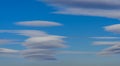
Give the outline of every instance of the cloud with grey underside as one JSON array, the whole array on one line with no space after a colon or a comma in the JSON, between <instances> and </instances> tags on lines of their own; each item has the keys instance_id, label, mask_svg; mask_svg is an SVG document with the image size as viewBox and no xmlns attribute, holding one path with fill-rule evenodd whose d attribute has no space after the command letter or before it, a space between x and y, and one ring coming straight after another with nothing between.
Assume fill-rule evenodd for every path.
<instances>
[{"instance_id":1,"label":"cloud with grey underside","mask_svg":"<svg viewBox=\"0 0 120 66\"><path fill-rule=\"evenodd\" d=\"M120 41L96 41L92 43L95 45L102 45L111 46L109 47L104 49L100 52L98 53L101 55L111 55L120 54ZM120 34L120 24L112 24L114 25L109 25L104 27L104 30L110 32L118 34Z\"/></svg>"},{"instance_id":2,"label":"cloud with grey underside","mask_svg":"<svg viewBox=\"0 0 120 66\"><path fill-rule=\"evenodd\" d=\"M19 54L25 58L33 60L56 60L55 54L56 55L58 51L56 51L56 49L67 48L67 44L66 46L64 39L66 38L65 36L61 36L49 34L43 31L37 30L0 30L0 33L5 33L19 35L25 37L26 37L28 38L21 42L16 41L18 40L8 39L0 39L0 45L9 44L9 43L12 44L17 43L15 44L19 43L17 44L21 44L27 49L21 50L17 50L5 48L0 48L0 55L4 55L2 54L6 55L5 54L9 56L10 55L12 55ZM35 21L23 21L15 23L17 25L23 26L38 27L49 27L58 26L62 26L62 24L55 22L47 21L43 21L37 20Z\"/></svg>"},{"instance_id":3,"label":"cloud with grey underside","mask_svg":"<svg viewBox=\"0 0 120 66\"><path fill-rule=\"evenodd\" d=\"M55 58L56 54L60 51L56 49L67 48L68 46L64 43L67 43L63 40L67 37L63 36L49 34L46 32L38 30L0 30L0 33L5 33L18 35L28 38L21 42L16 41L18 40L8 39L0 39L0 43L1 45L10 44L14 44L14 43L18 44L22 44L26 49L18 51L18 50L11 49L5 48L0 48L0 55L7 54L8 56L11 55L19 54L25 58L33 60L56 60L56 56ZM48 21L44 21L36 20L34 21L23 21L15 23L17 25L23 26L38 27L49 27L58 26L62 26L62 24L56 22Z\"/></svg>"},{"instance_id":4,"label":"cloud with grey underside","mask_svg":"<svg viewBox=\"0 0 120 66\"><path fill-rule=\"evenodd\" d=\"M28 39L27 39L23 42L21 42L24 47L26 47L26 50L20 51L20 52L25 58L32 59L38 59L39 56L39 60L41 57L41 59L45 60L49 59L47 60L55 60L55 53L56 55L55 51L54 53L55 49L61 48L65 48L68 46L63 43L65 43L63 39L67 37L62 36L52 35L50 35L43 31L35 30L0 30L0 33L14 33L14 34L28 37ZM4 43L4 41L8 41L8 40L2 40L0 41ZM6 53L10 53L8 52L3 52ZM0 51L2 51L1 49ZM4 51L6 51L5 49ZM34 56L33 54L34 52ZM10 39L9 41L10 42Z\"/></svg>"},{"instance_id":5,"label":"cloud with grey underside","mask_svg":"<svg viewBox=\"0 0 120 66\"><path fill-rule=\"evenodd\" d=\"M116 18L120 18L120 1L118 0L38 0L39 2L43 2L47 4L49 5L47 6L53 6L53 7L58 9L54 12L52 13L61 14L65 14L78 15L82 15L97 16L103 17Z\"/></svg>"},{"instance_id":6,"label":"cloud with grey underside","mask_svg":"<svg viewBox=\"0 0 120 66\"><path fill-rule=\"evenodd\" d=\"M21 54L24 58L34 60L55 60L58 58L54 57L59 54L87 54L85 55L93 54L97 54L94 52L89 52L73 51L63 51L65 50L61 51L57 49L67 48L68 46L64 40L64 39L68 37L63 36L53 35L47 33L43 31L37 30L0 30L0 33L12 33L14 34L28 37L27 39L22 42L21 42L24 47L26 47L26 49L24 50L19 50L21 51L17 50L4 48L0 50L1 54L0 55L4 53L5 54L12 54L16 53ZM5 40L3 41L1 40L1 42L8 41L9 40Z\"/></svg>"}]
</instances>

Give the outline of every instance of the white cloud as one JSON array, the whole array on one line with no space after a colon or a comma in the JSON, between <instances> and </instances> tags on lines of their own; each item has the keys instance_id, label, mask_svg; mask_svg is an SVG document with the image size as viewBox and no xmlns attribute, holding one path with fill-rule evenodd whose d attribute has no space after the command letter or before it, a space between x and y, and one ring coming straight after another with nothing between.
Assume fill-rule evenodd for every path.
<instances>
[{"instance_id":1,"label":"white cloud","mask_svg":"<svg viewBox=\"0 0 120 66\"><path fill-rule=\"evenodd\" d=\"M27 39L23 42L22 41L23 45L27 48L23 51L20 52L23 53L22 55L26 58L35 59L33 60L37 59L36 60L40 59L47 60L55 60L56 58L55 59L55 54L49 55L46 54L42 52L43 55L39 54L38 54L40 50L42 51L41 49L45 49L43 51L46 51L48 53L55 52L53 51L59 48L66 48L67 46L66 47L65 43L63 39L67 37L62 36L52 35L50 35L45 32L37 30L0 30L0 33L15 33L17 35L27 36L29 38ZM34 54L33 56L33 54L29 54L29 52L35 53ZM39 50L38 53L37 52L36 54L37 50ZM26 53L28 52L28 54L25 54Z\"/></svg>"},{"instance_id":2,"label":"white cloud","mask_svg":"<svg viewBox=\"0 0 120 66\"><path fill-rule=\"evenodd\" d=\"M39 21L29 21L17 22L16 25L26 26L39 27L45 27L58 26L62 26L62 24L55 22L45 21L41 21L37 20Z\"/></svg>"},{"instance_id":3,"label":"white cloud","mask_svg":"<svg viewBox=\"0 0 120 66\"><path fill-rule=\"evenodd\" d=\"M120 42L118 41L96 41L92 43L95 45L120 45Z\"/></svg>"},{"instance_id":4,"label":"white cloud","mask_svg":"<svg viewBox=\"0 0 120 66\"><path fill-rule=\"evenodd\" d=\"M56 7L58 10L55 12L53 13L62 14L66 14L79 15L83 15L98 16L105 17L116 18L120 18L120 1L118 0L96 0L98 1L94 0L69 0L71 1L67 0L42 0L44 2L51 6ZM42 1L40 0L38 0L40 1Z\"/></svg>"},{"instance_id":5,"label":"white cloud","mask_svg":"<svg viewBox=\"0 0 120 66\"><path fill-rule=\"evenodd\" d=\"M17 44L21 42L17 40L7 39L0 39L0 45L7 44Z\"/></svg>"},{"instance_id":6,"label":"white cloud","mask_svg":"<svg viewBox=\"0 0 120 66\"><path fill-rule=\"evenodd\" d=\"M104 27L106 31L112 32L115 33L120 33L120 24L113 24L115 25L106 26Z\"/></svg>"},{"instance_id":7,"label":"white cloud","mask_svg":"<svg viewBox=\"0 0 120 66\"><path fill-rule=\"evenodd\" d=\"M15 34L24 36L33 37L43 36L47 36L48 34L45 32L37 30L0 30L0 33L15 33Z\"/></svg>"},{"instance_id":8,"label":"white cloud","mask_svg":"<svg viewBox=\"0 0 120 66\"><path fill-rule=\"evenodd\" d=\"M54 48L65 48L66 46L64 44L63 38L65 37L59 36L46 36L44 37L34 37L27 39L24 43L25 46L29 48L45 48L43 49L47 48L45 49Z\"/></svg>"},{"instance_id":9,"label":"white cloud","mask_svg":"<svg viewBox=\"0 0 120 66\"><path fill-rule=\"evenodd\" d=\"M25 47L29 48L28 49L24 51L23 52L23 56L26 58L36 60L56 60L55 55L57 52L55 52L56 49L60 48L64 48L68 47L64 44L64 40L62 40L66 37L60 36L48 35L50 36L38 37L32 37L28 39L23 43Z\"/></svg>"},{"instance_id":10,"label":"white cloud","mask_svg":"<svg viewBox=\"0 0 120 66\"><path fill-rule=\"evenodd\" d=\"M91 37L89 38L96 39L120 39L120 37Z\"/></svg>"},{"instance_id":11,"label":"white cloud","mask_svg":"<svg viewBox=\"0 0 120 66\"><path fill-rule=\"evenodd\" d=\"M28 40L27 38L23 43L23 44L26 48L26 49L19 52L22 52L18 54L22 54L23 57L28 59L35 60L56 60L56 54L87 54L85 55L93 54L97 54L94 52L88 52L72 51L58 51L60 50L56 51L56 49L65 48L67 48L67 44L66 46L65 43L64 38L67 38L63 36L51 35L46 33L46 32L35 30L0 30L0 33L14 33L18 35L27 36L28 36ZM16 53L17 51L12 50L14 51L10 53Z\"/></svg>"},{"instance_id":12,"label":"white cloud","mask_svg":"<svg viewBox=\"0 0 120 66\"><path fill-rule=\"evenodd\" d=\"M120 41L95 41L95 42L93 42L94 45L108 45L109 46L112 46L101 51L103 51L97 54L101 54L101 55L114 55L114 54L120 54ZM116 33L120 34L120 24L109 25L109 26L106 26L104 27L105 31ZM107 37L107 39L119 39L119 37ZM96 38L99 38L99 37L94 37L96 39ZM102 38L103 40L104 38ZM105 37L106 40L106 37ZM101 38L101 37L100 37Z\"/></svg>"},{"instance_id":13,"label":"white cloud","mask_svg":"<svg viewBox=\"0 0 120 66\"><path fill-rule=\"evenodd\" d=\"M66 46L65 43L64 38L67 38L63 36L51 35L46 33L46 32L35 30L0 30L0 33L15 33L17 35L28 36L28 40L27 38L23 43L22 41L23 45L24 47L25 45L26 49L22 51L20 51L23 57L28 59L35 60L56 60L55 56L57 55L55 54L85 54L87 55L92 54L96 54L96 52L88 52L72 51L60 51L57 49L63 48L67 48L67 44ZM55 51L58 50L57 52ZM12 52L15 53L17 52Z\"/></svg>"},{"instance_id":14,"label":"white cloud","mask_svg":"<svg viewBox=\"0 0 120 66\"><path fill-rule=\"evenodd\" d=\"M108 44L112 44L110 45L114 44L113 45L112 47L105 49L101 52L100 53L100 54L105 55L111 55L116 54L120 54L120 42L108 42ZM120 24L113 24L115 25L105 26L104 28L106 31L120 34ZM105 44L104 42L103 44ZM107 43L106 43L106 44L107 44Z\"/></svg>"},{"instance_id":15,"label":"white cloud","mask_svg":"<svg viewBox=\"0 0 120 66\"><path fill-rule=\"evenodd\" d=\"M18 50L8 49L4 48L0 48L0 55L2 55L6 54L4 55L9 54L15 54L19 52Z\"/></svg>"},{"instance_id":16,"label":"white cloud","mask_svg":"<svg viewBox=\"0 0 120 66\"><path fill-rule=\"evenodd\" d=\"M99 54L104 55L109 55L120 54L120 45L115 45L111 47L106 49L99 53Z\"/></svg>"}]
</instances>

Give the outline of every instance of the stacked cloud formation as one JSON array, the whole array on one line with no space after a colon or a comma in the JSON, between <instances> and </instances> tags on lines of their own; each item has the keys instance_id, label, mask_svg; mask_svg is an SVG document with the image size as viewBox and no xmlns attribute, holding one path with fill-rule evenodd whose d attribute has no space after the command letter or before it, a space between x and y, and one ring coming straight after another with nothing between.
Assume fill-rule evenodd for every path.
<instances>
[{"instance_id":1,"label":"stacked cloud formation","mask_svg":"<svg viewBox=\"0 0 120 66\"><path fill-rule=\"evenodd\" d=\"M27 36L28 37L27 41L26 39L24 43L23 41L23 45L28 49L21 51L21 53L25 58L37 60L53 60L57 59L55 57L56 51L54 50L60 48L64 48L68 47L63 43L65 43L63 39L66 37L62 36L50 35L45 32L36 30L0 30L0 33L15 33L17 35ZM6 51L5 53L7 53Z\"/></svg>"},{"instance_id":2,"label":"stacked cloud formation","mask_svg":"<svg viewBox=\"0 0 120 66\"><path fill-rule=\"evenodd\" d=\"M24 47L25 45L28 49L22 52L22 54L23 54L25 58L34 59L50 60L55 60L56 58L54 56L56 53L55 49L59 48L63 48L67 47L64 45L64 41L62 39L66 37L58 36L45 36L39 37L41 36L37 37L32 37L28 39L24 42Z\"/></svg>"},{"instance_id":3,"label":"stacked cloud formation","mask_svg":"<svg viewBox=\"0 0 120 66\"><path fill-rule=\"evenodd\" d=\"M61 48L66 48L66 45L63 43L65 43L63 39L65 38L64 36L50 35L43 31L37 30L0 30L0 33L12 33L18 35L24 36L28 38L23 42L20 42L19 44L23 43L22 44L25 48L26 46L26 49L21 51L19 51L8 49L1 48L0 51L1 54L9 54L18 53L23 54L21 55L25 57L25 58L37 60L56 60L55 56L57 52L56 49ZM36 20L38 21L28 21L18 22L15 24L22 26L38 27L48 27L57 26L61 26L62 24L55 22L44 21L40 21ZM17 42L12 40L7 40L3 39L5 40L0 40L1 43L3 44L3 43L5 44Z\"/></svg>"},{"instance_id":4,"label":"stacked cloud formation","mask_svg":"<svg viewBox=\"0 0 120 66\"><path fill-rule=\"evenodd\" d=\"M116 43L111 47L106 49L101 53L104 54L120 54L120 42L118 42ZM114 25L106 26L105 29L107 31L120 34L120 24L116 24Z\"/></svg>"},{"instance_id":5,"label":"stacked cloud formation","mask_svg":"<svg viewBox=\"0 0 120 66\"><path fill-rule=\"evenodd\" d=\"M117 42L112 41L110 42L97 42L94 44L101 45L108 45L112 46L108 48L103 50L100 54L105 55L116 54L120 54L120 42L119 41ZM107 31L120 34L120 24L115 24L113 25L112 25L104 27L106 31Z\"/></svg>"}]
</instances>

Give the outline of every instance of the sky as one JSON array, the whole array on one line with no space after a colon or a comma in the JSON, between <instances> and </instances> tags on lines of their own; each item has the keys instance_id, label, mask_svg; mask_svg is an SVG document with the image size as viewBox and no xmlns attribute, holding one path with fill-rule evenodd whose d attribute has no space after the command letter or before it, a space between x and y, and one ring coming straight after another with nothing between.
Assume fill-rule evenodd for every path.
<instances>
[{"instance_id":1,"label":"sky","mask_svg":"<svg viewBox=\"0 0 120 66\"><path fill-rule=\"evenodd\" d=\"M119 59L120 52L120 1L118 0L67 0L0 0L0 66L120 66L120 62L119 64L120 58Z\"/></svg>"}]
</instances>

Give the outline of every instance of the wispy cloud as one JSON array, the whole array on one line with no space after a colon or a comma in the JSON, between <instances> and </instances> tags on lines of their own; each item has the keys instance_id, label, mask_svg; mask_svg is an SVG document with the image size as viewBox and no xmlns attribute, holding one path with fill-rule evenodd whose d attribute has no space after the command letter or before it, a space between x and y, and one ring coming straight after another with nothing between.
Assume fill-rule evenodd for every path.
<instances>
[{"instance_id":1,"label":"wispy cloud","mask_svg":"<svg viewBox=\"0 0 120 66\"><path fill-rule=\"evenodd\" d=\"M30 37L34 37L43 36L47 36L47 33L43 31L35 30L0 30L0 33L15 33L16 35L20 35Z\"/></svg>"},{"instance_id":2,"label":"wispy cloud","mask_svg":"<svg viewBox=\"0 0 120 66\"><path fill-rule=\"evenodd\" d=\"M96 39L100 40L100 39L104 40L108 40L112 39L110 40L115 39L120 39L120 37L91 37L89 38Z\"/></svg>"},{"instance_id":3,"label":"wispy cloud","mask_svg":"<svg viewBox=\"0 0 120 66\"><path fill-rule=\"evenodd\" d=\"M115 45L109 48L105 49L101 52L98 54L105 55L109 55L120 54L120 43L119 45Z\"/></svg>"},{"instance_id":4,"label":"wispy cloud","mask_svg":"<svg viewBox=\"0 0 120 66\"><path fill-rule=\"evenodd\" d=\"M108 48L106 48L102 50L102 51L97 53L97 54L102 55L111 55L120 54L120 42L118 41L96 41L92 43L95 45L96 45L100 46L98 45L102 46L106 45L107 46L111 46Z\"/></svg>"},{"instance_id":5,"label":"wispy cloud","mask_svg":"<svg viewBox=\"0 0 120 66\"><path fill-rule=\"evenodd\" d=\"M97 16L105 17L114 18L120 18L120 1L118 0L108 0L110 1L106 0L98 0L100 1L96 0L98 1L94 0L69 0L71 1L65 0L42 0L44 2L51 6L52 6L58 9L56 12L53 13L61 14L65 14L78 15L82 15ZM40 0L38 0L40 1L42 1Z\"/></svg>"},{"instance_id":6,"label":"wispy cloud","mask_svg":"<svg viewBox=\"0 0 120 66\"><path fill-rule=\"evenodd\" d=\"M101 52L100 53L100 54L105 55L116 54L120 54L120 42L118 42L120 41L116 42L110 41L112 42L97 42L94 44L105 45L112 45L112 46L106 49L105 49ZM105 26L104 28L106 31L120 34L120 24L113 24L115 25Z\"/></svg>"},{"instance_id":7,"label":"wispy cloud","mask_svg":"<svg viewBox=\"0 0 120 66\"><path fill-rule=\"evenodd\" d=\"M5 48L0 48L0 55L13 54L15 54L19 52L18 50L9 49Z\"/></svg>"},{"instance_id":8,"label":"wispy cloud","mask_svg":"<svg viewBox=\"0 0 120 66\"><path fill-rule=\"evenodd\" d=\"M20 43L20 41L13 39L0 39L0 45L7 44L16 44Z\"/></svg>"},{"instance_id":9,"label":"wispy cloud","mask_svg":"<svg viewBox=\"0 0 120 66\"><path fill-rule=\"evenodd\" d=\"M95 45L112 45L110 46L115 45L120 45L120 41L96 41L92 43Z\"/></svg>"}]
</instances>

